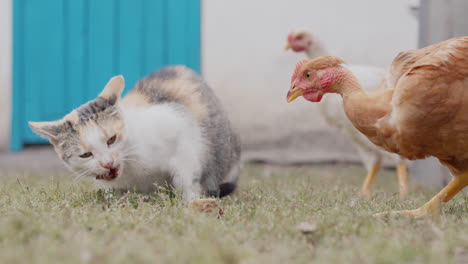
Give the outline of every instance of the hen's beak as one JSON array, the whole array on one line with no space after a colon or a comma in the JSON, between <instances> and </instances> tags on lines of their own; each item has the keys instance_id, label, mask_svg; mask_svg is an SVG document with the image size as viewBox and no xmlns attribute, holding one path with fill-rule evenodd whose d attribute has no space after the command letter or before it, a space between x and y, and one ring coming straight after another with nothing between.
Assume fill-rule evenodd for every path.
<instances>
[{"instance_id":1,"label":"hen's beak","mask_svg":"<svg viewBox=\"0 0 468 264\"><path fill-rule=\"evenodd\" d=\"M291 102L298 97L302 95L303 95L303 89L298 87L296 88L294 84L288 92L287 95L287 102L289 103Z\"/></svg>"},{"instance_id":2,"label":"hen's beak","mask_svg":"<svg viewBox=\"0 0 468 264\"><path fill-rule=\"evenodd\" d=\"M285 45L285 50L287 50L293 47L292 46L290 43L287 43L286 47Z\"/></svg>"}]
</instances>

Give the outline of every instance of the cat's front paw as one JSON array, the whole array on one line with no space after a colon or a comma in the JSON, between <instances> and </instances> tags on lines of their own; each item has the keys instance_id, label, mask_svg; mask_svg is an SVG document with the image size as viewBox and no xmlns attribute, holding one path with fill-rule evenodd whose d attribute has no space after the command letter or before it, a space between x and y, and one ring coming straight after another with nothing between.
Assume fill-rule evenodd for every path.
<instances>
[{"instance_id":1,"label":"cat's front paw","mask_svg":"<svg viewBox=\"0 0 468 264\"><path fill-rule=\"evenodd\" d=\"M207 214L221 216L225 213L224 212L216 199L199 199L195 200L192 200L188 205L189 207L194 209L200 212L209 213Z\"/></svg>"}]
</instances>

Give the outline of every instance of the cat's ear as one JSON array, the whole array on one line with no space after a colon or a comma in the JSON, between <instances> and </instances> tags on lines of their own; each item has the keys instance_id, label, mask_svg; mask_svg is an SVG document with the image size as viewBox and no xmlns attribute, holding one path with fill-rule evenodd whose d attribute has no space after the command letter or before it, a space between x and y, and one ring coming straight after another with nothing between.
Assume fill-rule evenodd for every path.
<instances>
[{"instance_id":1,"label":"cat's ear","mask_svg":"<svg viewBox=\"0 0 468 264\"><path fill-rule=\"evenodd\" d=\"M40 136L49 140L52 144L54 144L58 141L58 137L61 132L61 128L63 127L60 121L54 121L50 122L28 122L28 123L32 130Z\"/></svg>"},{"instance_id":2,"label":"cat's ear","mask_svg":"<svg viewBox=\"0 0 468 264\"><path fill-rule=\"evenodd\" d=\"M118 75L111 78L108 82L103 90L99 96L105 99L106 99L114 104L116 100L120 97L125 85L125 83L124 79L122 75Z\"/></svg>"}]
</instances>

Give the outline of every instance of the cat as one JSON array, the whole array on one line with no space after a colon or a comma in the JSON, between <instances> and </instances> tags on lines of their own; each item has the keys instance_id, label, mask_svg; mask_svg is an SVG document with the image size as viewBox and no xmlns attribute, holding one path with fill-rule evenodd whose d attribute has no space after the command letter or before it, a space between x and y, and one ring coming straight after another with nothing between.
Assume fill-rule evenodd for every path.
<instances>
[{"instance_id":1,"label":"cat","mask_svg":"<svg viewBox=\"0 0 468 264\"><path fill-rule=\"evenodd\" d=\"M65 116L61 120L49 122L29 122L30 127L39 135L49 140L59 157L70 170L81 176L92 176L102 189L133 190L144 193L154 192L161 185L168 184L181 193L184 202L188 202L198 199L202 196L211 196L222 197L233 192L236 188L240 170L240 143L238 134L234 131L227 116L214 92L198 74L183 66L169 66L152 73L139 81L125 97L120 98L125 83L122 76L112 77L97 98L82 105Z\"/></svg>"}]
</instances>

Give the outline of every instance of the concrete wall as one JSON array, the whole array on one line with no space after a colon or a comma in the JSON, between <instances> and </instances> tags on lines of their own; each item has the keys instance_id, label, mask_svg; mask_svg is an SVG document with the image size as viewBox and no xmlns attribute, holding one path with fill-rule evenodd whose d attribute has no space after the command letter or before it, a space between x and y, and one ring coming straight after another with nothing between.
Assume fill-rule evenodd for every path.
<instances>
[{"instance_id":1,"label":"concrete wall","mask_svg":"<svg viewBox=\"0 0 468 264\"><path fill-rule=\"evenodd\" d=\"M421 27L419 38L419 45L422 47L457 36L464 36L468 35L468 19L465 12L468 10L468 1L464 0L421 0L421 6L419 16Z\"/></svg>"},{"instance_id":2,"label":"concrete wall","mask_svg":"<svg viewBox=\"0 0 468 264\"><path fill-rule=\"evenodd\" d=\"M271 1L267 0L250 1L246 0L233 1L229 0L202 0L202 71L207 80L218 92L236 126L241 130L245 144L256 148L270 145L274 143L285 144L284 139L291 140L291 133L308 134L312 131L322 145L334 144L343 145L334 150L339 157L343 153L355 154L346 145L346 141L329 131L316 110L316 105L298 101L294 106L286 104L284 100L292 69L302 55L283 51L286 35L293 29L308 29L317 35L333 54L343 57L347 62L383 66L387 66L399 50L417 47L417 22L409 13L407 0L382 1L366 0L345 1L339 0L320 1L316 0ZM11 56L12 0L0 0L0 149L7 148L11 111ZM307 120L300 115L300 111L307 111ZM320 157L328 158L320 153Z\"/></svg>"},{"instance_id":3,"label":"concrete wall","mask_svg":"<svg viewBox=\"0 0 468 264\"><path fill-rule=\"evenodd\" d=\"M417 48L418 26L417 19L409 12L409 2L405 0L382 1L366 0L343 1L339 0L300 0L282 1L260 0L255 1L245 0L202 0L202 71L204 76L219 94L235 124L240 130L246 150L258 150L264 148L265 152L283 153L280 159L288 159L295 155L296 159L333 158L354 155L347 142L328 130L317 110L317 105L298 100L291 104L284 102L294 65L305 55L284 51L287 34L292 30L305 29L314 33L332 53L345 59L348 63L373 65L387 67L400 50ZM306 152L311 149L316 149L317 155ZM301 154L299 148L305 151ZM307 136L308 143L304 143Z\"/></svg>"},{"instance_id":4,"label":"concrete wall","mask_svg":"<svg viewBox=\"0 0 468 264\"><path fill-rule=\"evenodd\" d=\"M11 106L12 63L11 64L12 52L12 0L1 0L0 3L0 151L6 150L8 148L10 128Z\"/></svg>"}]
</instances>

